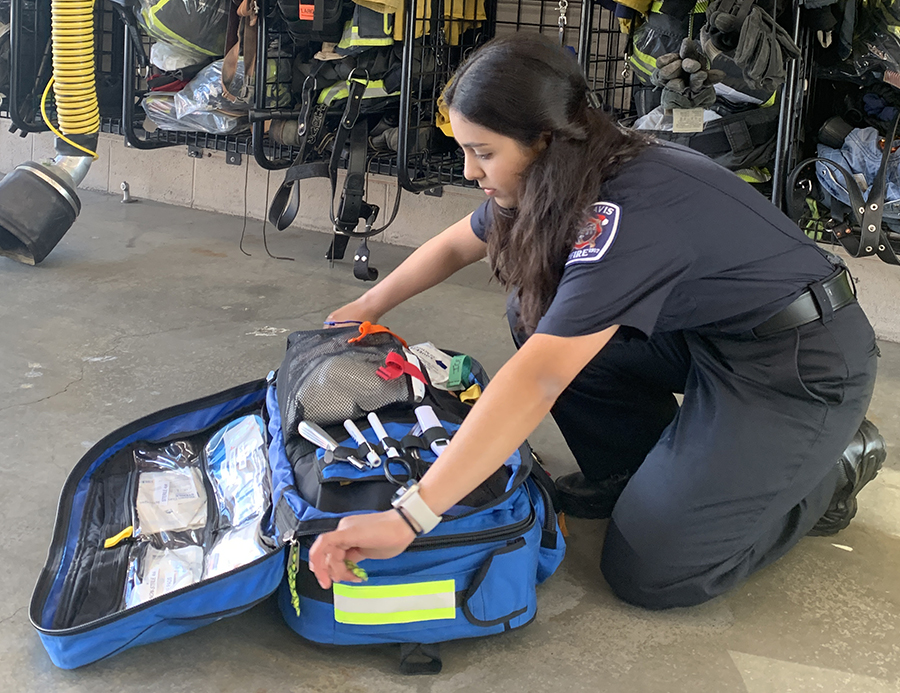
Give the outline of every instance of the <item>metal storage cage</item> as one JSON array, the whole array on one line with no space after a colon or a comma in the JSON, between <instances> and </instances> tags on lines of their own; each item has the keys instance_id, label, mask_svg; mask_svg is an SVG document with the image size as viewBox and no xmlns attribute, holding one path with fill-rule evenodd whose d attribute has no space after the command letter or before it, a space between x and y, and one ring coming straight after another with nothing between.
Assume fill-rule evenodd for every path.
<instances>
[{"instance_id":1,"label":"metal storage cage","mask_svg":"<svg viewBox=\"0 0 900 693\"><path fill-rule=\"evenodd\" d=\"M252 152L252 141L250 132L233 135L220 135L198 132L171 131L159 128L149 131L145 129L145 114L139 105L141 100L148 92L147 78L150 70L148 59L153 41L145 34L140 34L140 45L136 45L131 34L119 20L123 40L123 99L119 134L123 135L127 146L142 150L154 149L180 145L188 147L191 155L200 156L200 149L210 149L237 154L246 154Z\"/></svg>"},{"instance_id":2,"label":"metal storage cage","mask_svg":"<svg viewBox=\"0 0 900 693\"><path fill-rule=\"evenodd\" d=\"M50 53L50 4L31 0L10 0L10 79L8 101L8 113L14 128L24 133L47 131L40 112L40 98L52 72Z\"/></svg>"},{"instance_id":3,"label":"metal storage cage","mask_svg":"<svg viewBox=\"0 0 900 693\"><path fill-rule=\"evenodd\" d=\"M10 87L4 115L8 115L14 128L24 133L48 131L40 112L40 99L52 73L51 46L51 4L32 0L10 0ZM97 86L101 117L107 123L121 112L121 92L123 49L115 12L108 0L96 3L94 36ZM54 115L52 95L48 100L48 114Z\"/></svg>"},{"instance_id":4,"label":"metal storage cage","mask_svg":"<svg viewBox=\"0 0 900 693\"><path fill-rule=\"evenodd\" d=\"M810 30L800 26L800 3L795 0L793 8L793 25L791 33L800 49L800 57L789 64L785 83L780 94L782 98L775 158L772 174L772 203L781 209L785 209L785 201L787 178L794 166L810 154L810 145L807 139L809 132L809 119L816 116L815 112L810 110L810 98L814 91L813 87L816 77L813 43ZM814 152L815 148L814 142L811 147Z\"/></svg>"},{"instance_id":5,"label":"metal storage cage","mask_svg":"<svg viewBox=\"0 0 900 693\"><path fill-rule=\"evenodd\" d=\"M435 127L438 97L456 68L474 49L496 35L516 31L538 31L556 37L562 32L565 45L576 51L593 91L616 118L631 114L630 79L625 70L625 41L612 14L593 2L555 2L547 0L428 0L428 10L420 2L418 19L414 2L405 4L405 37L419 37L403 42L403 74L400 100L398 153L373 153L368 163L368 171L396 177L406 190L421 191L445 185L472 186L463 178L461 154L454 142ZM148 56L152 40L142 35L138 47L108 0L98 3L95 30L98 90L101 97L101 131L123 135L128 145L139 150L184 145L196 155L205 148L237 154L252 154L259 166L271 170L287 167L298 153L296 148L280 144L267 135L272 118L297 118L296 103L273 109L291 93L291 84L281 71L260 70L250 116L252 130L233 136L145 129L145 118L139 103L148 90L141 55ZM50 6L30 0L12 0L16 54L10 113L14 125L24 131L45 131L37 103L50 75ZM294 45L278 15L275 0L260 0L258 66L279 58L293 60ZM33 25L34 39L25 38Z\"/></svg>"}]
</instances>

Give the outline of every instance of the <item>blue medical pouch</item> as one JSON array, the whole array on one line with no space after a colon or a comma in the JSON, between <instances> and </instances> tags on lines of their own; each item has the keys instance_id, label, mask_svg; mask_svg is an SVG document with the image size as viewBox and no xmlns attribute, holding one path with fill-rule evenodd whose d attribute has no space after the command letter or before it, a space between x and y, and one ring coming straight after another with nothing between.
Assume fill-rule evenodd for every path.
<instances>
[{"instance_id":1,"label":"blue medical pouch","mask_svg":"<svg viewBox=\"0 0 900 693\"><path fill-rule=\"evenodd\" d=\"M229 530L217 511L212 485L206 475L190 474L189 479L202 481L188 495L203 496L205 504L188 497L188 514L195 527L178 533L167 515L144 517L144 542L132 536L136 523L135 502L142 498L135 461L138 455L152 449L173 451L176 458L189 445L197 452L230 422L242 420L260 421L267 385L264 379L154 413L121 428L102 439L79 461L63 486L48 558L35 587L30 606L30 618L55 665L68 669L94 662L135 646L169 638L249 609L273 593L283 578L286 552L269 527L271 512L257 518L270 536L259 543L252 560L236 568L180 587L162 591L163 577L179 575L179 571L165 570L174 564L185 579L184 563L176 561L155 565L160 587L130 608L124 608L130 569L143 544L161 547L157 554L177 555L199 539L211 544L217 532ZM160 482L155 490L175 493L175 487L185 476L173 477L177 484L165 485L163 474L187 469L156 467L146 478Z\"/></svg>"},{"instance_id":2,"label":"blue medical pouch","mask_svg":"<svg viewBox=\"0 0 900 693\"><path fill-rule=\"evenodd\" d=\"M348 435L339 421L321 425L340 445L332 455L299 438L286 448L275 375L158 412L121 428L99 441L78 463L63 486L49 554L31 599L30 618L53 662L61 668L76 668L136 646L169 638L246 610L275 593L289 627L311 641L336 644L401 643L401 670L414 673L439 671L441 661L433 646L442 641L499 633L527 624L536 616L536 586L557 569L565 549L550 499L551 483L525 443L493 476L448 512L435 530L415 540L406 552L390 560L361 562L369 580L321 590L307 566L308 549L318 534L333 529L344 515L386 510L398 485L425 472L435 458L428 433L415 430L415 406L430 405L450 438L470 407L449 393L426 385L424 397L393 402L377 412L388 433L404 451L403 459L361 469L344 459L365 449ZM377 453L385 452L364 416L355 422ZM472 377L485 386L487 377L473 360Z\"/></svg>"}]
</instances>

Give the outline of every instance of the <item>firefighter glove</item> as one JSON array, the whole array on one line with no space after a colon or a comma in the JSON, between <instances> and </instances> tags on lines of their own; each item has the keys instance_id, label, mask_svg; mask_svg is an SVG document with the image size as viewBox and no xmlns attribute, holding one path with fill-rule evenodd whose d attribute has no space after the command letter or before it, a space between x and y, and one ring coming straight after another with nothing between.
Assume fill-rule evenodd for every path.
<instances>
[{"instance_id":1,"label":"firefighter glove","mask_svg":"<svg viewBox=\"0 0 900 693\"><path fill-rule=\"evenodd\" d=\"M709 70L709 61L695 41L687 38L683 41L678 53L665 54L657 58L657 66L651 76L652 83L662 89L661 106L667 111L677 108L693 108L710 106L716 101L716 93L713 85L724 78L724 73L718 70Z\"/></svg>"},{"instance_id":2,"label":"firefighter glove","mask_svg":"<svg viewBox=\"0 0 900 693\"><path fill-rule=\"evenodd\" d=\"M734 55L734 61L742 69L744 77L751 88L769 91L773 91L784 82L786 74L785 63L800 56L799 49L790 36L769 14L755 5L740 30L740 37Z\"/></svg>"}]
</instances>

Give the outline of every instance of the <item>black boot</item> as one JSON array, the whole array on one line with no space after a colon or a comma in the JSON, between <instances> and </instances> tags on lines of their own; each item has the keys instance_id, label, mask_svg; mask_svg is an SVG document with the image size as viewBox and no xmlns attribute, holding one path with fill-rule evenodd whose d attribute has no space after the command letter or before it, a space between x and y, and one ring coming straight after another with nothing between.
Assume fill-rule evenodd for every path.
<instances>
[{"instance_id":1,"label":"black boot","mask_svg":"<svg viewBox=\"0 0 900 693\"><path fill-rule=\"evenodd\" d=\"M847 527L857 511L857 493L878 474L886 457L886 444L875 425L865 418L858 431L838 462L843 480L836 491L827 511L808 534L812 536L830 536Z\"/></svg>"},{"instance_id":2,"label":"black boot","mask_svg":"<svg viewBox=\"0 0 900 693\"><path fill-rule=\"evenodd\" d=\"M588 481L580 471L558 477L556 484L560 505L563 512L573 517L587 519L604 519L610 517L615 504L631 477L631 473L623 473L609 477L600 481Z\"/></svg>"}]
</instances>

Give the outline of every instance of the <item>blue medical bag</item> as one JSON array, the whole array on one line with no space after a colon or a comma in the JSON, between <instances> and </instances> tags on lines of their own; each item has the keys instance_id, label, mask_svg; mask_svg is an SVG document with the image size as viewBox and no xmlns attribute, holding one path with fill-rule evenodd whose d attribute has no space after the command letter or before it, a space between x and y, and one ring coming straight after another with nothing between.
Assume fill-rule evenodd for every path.
<instances>
[{"instance_id":1,"label":"blue medical bag","mask_svg":"<svg viewBox=\"0 0 900 693\"><path fill-rule=\"evenodd\" d=\"M366 395L354 421L372 449L353 440L326 406L318 421L340 446L330 454L293 435L282 416L284 387L275 375L152 414L121 428L101 440L79 461L63 486L49 554L32 596L29 616L53 662L61 668L76 668L139 645L169 638L246 610L275 593L287 625L308 640L339 645L401 643L401 670L412 674L440 671L439 642L499 633L528 624L536 616L536 587L559 567L565 548L550 498L551 483L525 443L497 472L447 513L436 529L414 541L406 552L392 559L362 561L369 580L321 590L307 566L308 549L318 534L335 528L343 515L386 510L397 485L422 474L436 458L427 432L415 429L414 406L431 405L448 437L458 428L470 406L448 392L431 386L401 387L392 401L376 410L389 436L406 450L401 460L389 460L367 420ZM318 365L327 368L337 358L387 350L410 355L388 335L367 335L337 355L327 353ZM291 345L302 361L310 342L347 341L347 330L293 333L278 378L290 368ZM288 404L291 416L313 417L321 403L307 386L299 404ZM375 467L351 464L346 458L368 450L380 453L383 463ZM470 378L484 386L488 377L473 359ZM334 383L325 392L328 408L336 405ZM312 380L321 383L323 370L317 365Z\"/></svg>"}]
</instances>

